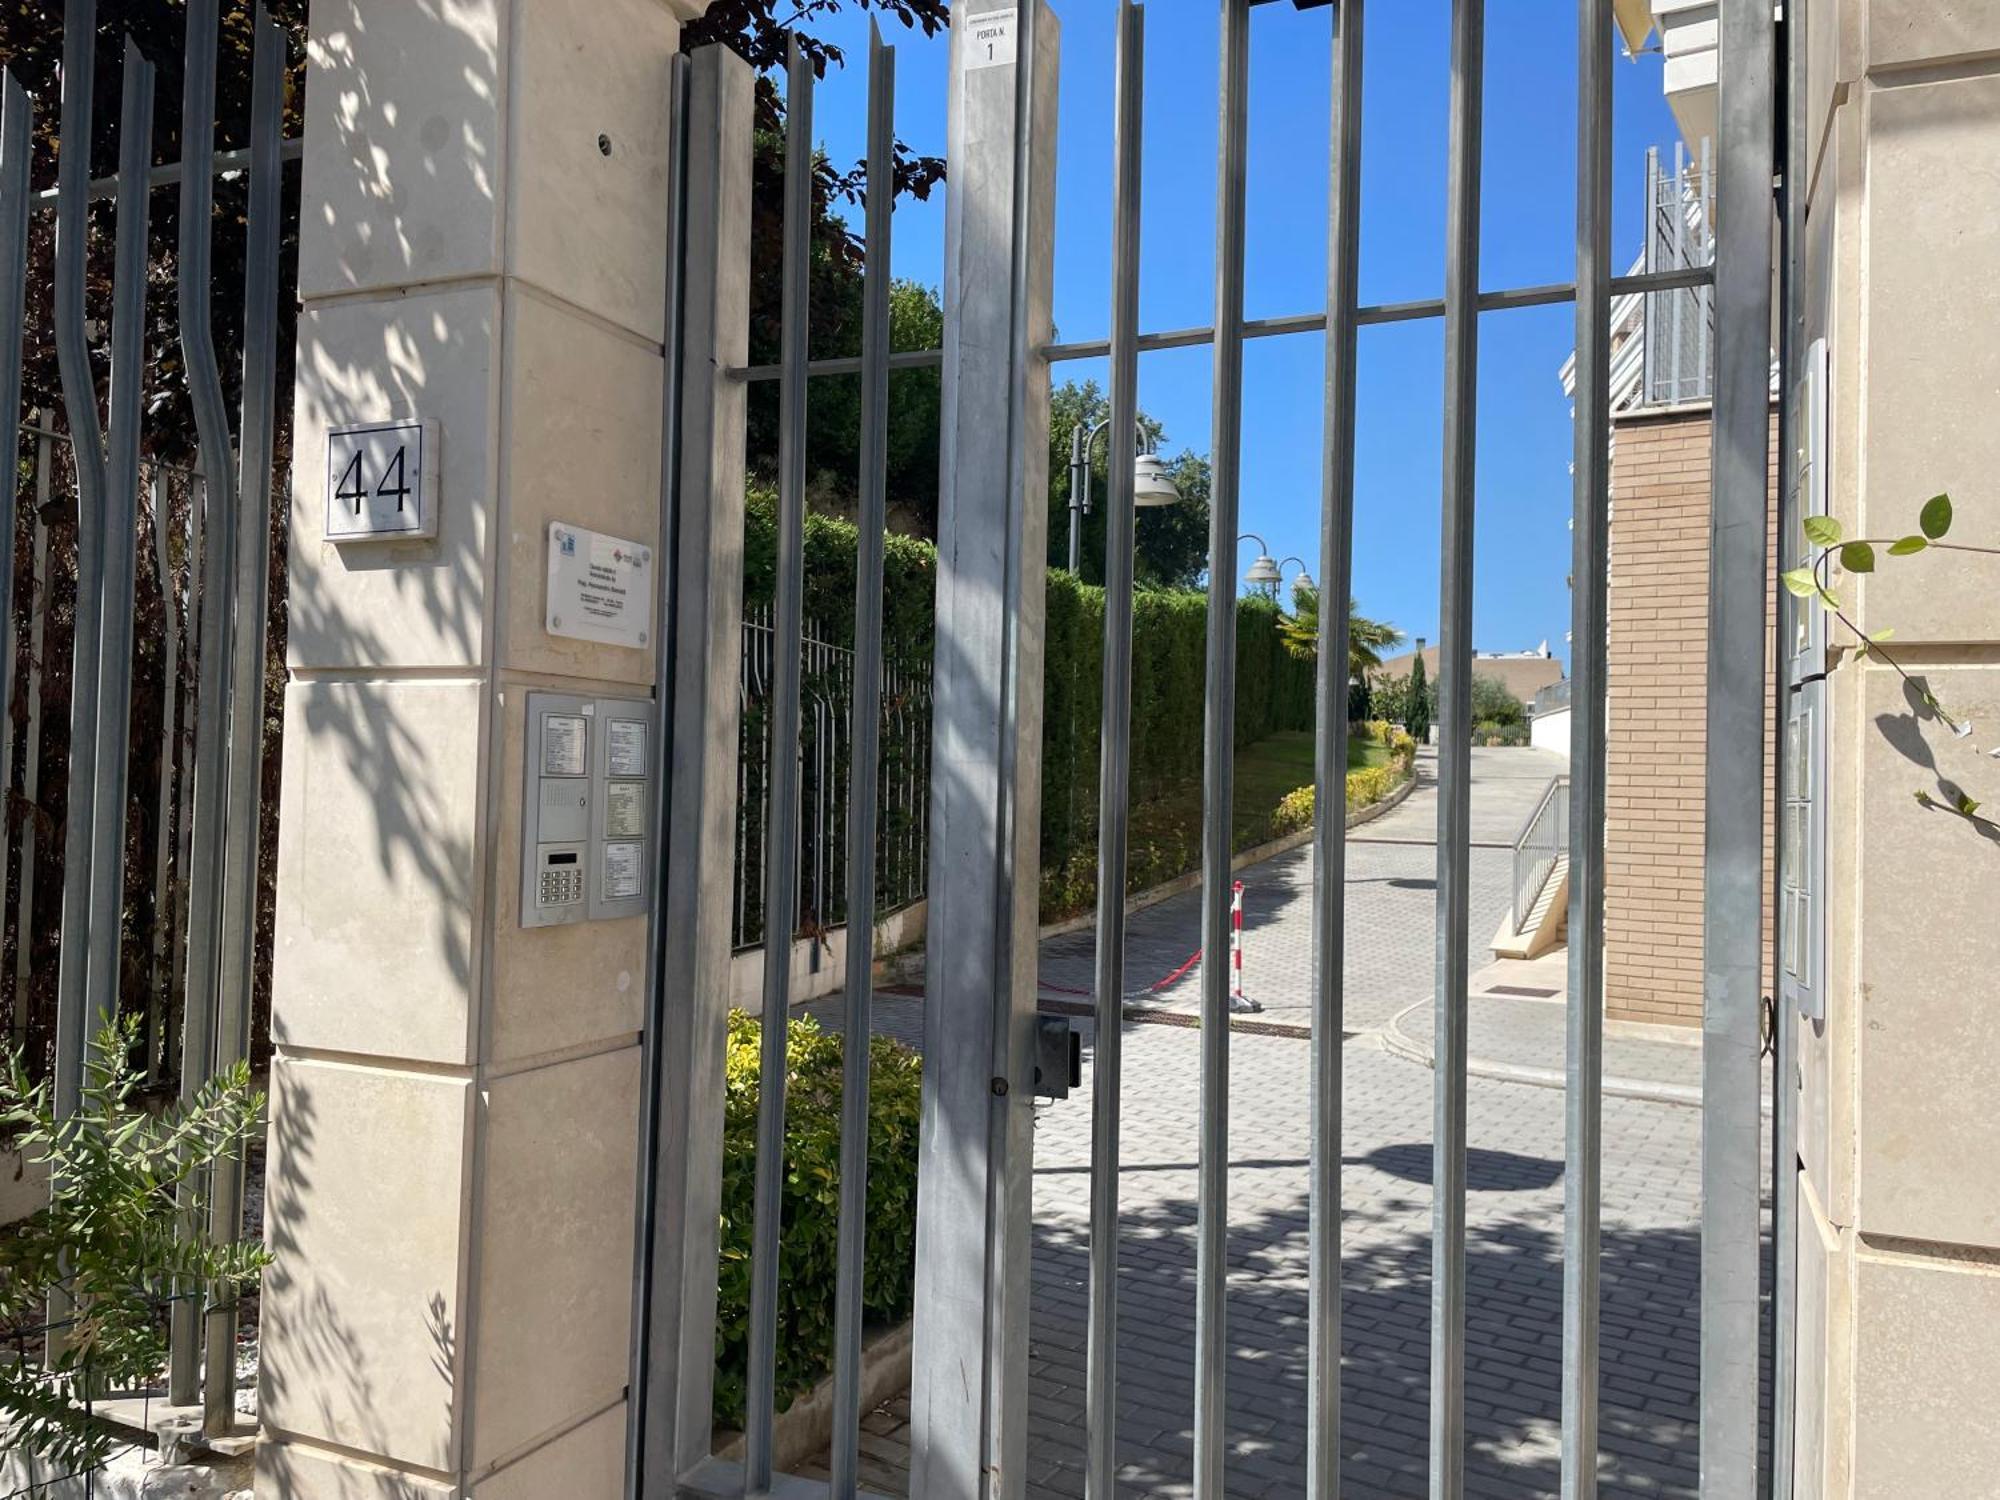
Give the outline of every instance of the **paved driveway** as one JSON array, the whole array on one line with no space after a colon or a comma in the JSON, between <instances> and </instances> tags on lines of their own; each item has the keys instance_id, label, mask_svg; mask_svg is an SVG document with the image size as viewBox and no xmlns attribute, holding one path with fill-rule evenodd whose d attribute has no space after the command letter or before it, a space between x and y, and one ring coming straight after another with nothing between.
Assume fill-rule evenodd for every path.
<instances>
[{"instance_id":1,"label":"paved driveway","mask_svg":"<svg viewBox=\"0 0 2000 1500\"><path fill-rule=\"evenodd\" d=\"M1432 1072L1382 1050L1372 1029L1431 988L1434 956L1434 788L1423 784L1401 809L1360 831L1350 850L1348 1008L1343 1107L1343 1471L1349 1496L1420 1497L1427 1493ZM1563 1097L1558 1091L1474 1077L1469 1083L1468 1492L1488 1497L1546 1497L1558 1488L1560 1435ZM1604 1110L1602 1493L1692 1497L1696 1480L1699 1112L1685 1106L1609 1097ZM1294 1498L1304 1492L1309 1114L1307 1043L1293 1037L1236 1033L1231 1040L1227 1422L1229 1495ZM1122 1122L1118 1433L1122 1496L1191 1496L1192 1364L1199 1034L1183 1027L1127 1021ZM1086 1076L1078 1094L1038 1109L1036 1135L1029 1494L1037 1498L1082 1496L1092 1035L1085 1022ZM1306 1020L1311 852L1305 849L1246 872L1250 987L1275 1020ZM1508 841L1560 761L1531 751L1475 751L1474 838ZM1132 919L1133 978L1178 964L1196 943L1196 899L1183 896ZM864 1440L868 1481L882 1494L907 1493L907 1402L870 1416ZM1505 906L1512 859L1504 849L1474 848L1472 934L1476 965ZM1091 936L1043 944L1043 982L1088 989ZM882 996L877 1028L920 1040L921 1001ZM1191 981L1163 997L1175 1009L1193 1005Z\"/></svg>"},{"instance_id":2,"label":"paved driveway","mask_svg":"<svg viewBox=\"0 0 2000 1500\"><path fill-rule=\"evenodd\" d=\"M1433 988L1436 923L1436 791L1434 750L1419 756L1417 788L1396 809L1350 834L1346 888L1346 1031L1374 1030ZM1245 869L1244 992L1264 1006L1266 1020L1309 1025L1312 999L1311 900L1315 851L1309 846ZM1562 758L1535 749L1474 749L1468 933L1474 969L1490 959L1493 935L1512 901L1512 842L1552 776L1566 768ZM1200 894L1190 891L1130 917L1127 926L1127 995L1180 1012L1199 1010L1199 968L1158 989L1139 995L1183 964L1200 945ZM1050 995L1084 998L1093 988L1096 932L1089 930L1043 943L1040 977Z\"/></svg>"}]
</instances>

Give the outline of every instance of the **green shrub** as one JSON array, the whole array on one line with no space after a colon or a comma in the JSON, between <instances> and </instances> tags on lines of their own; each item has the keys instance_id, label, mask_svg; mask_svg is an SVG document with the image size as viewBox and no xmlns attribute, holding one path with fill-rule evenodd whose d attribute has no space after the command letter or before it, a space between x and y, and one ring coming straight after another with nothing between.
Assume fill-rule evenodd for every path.
<instances>
[{"instance_id":1,"label":"green shrub","mask_svg":"<svg viewBox=\"0 0 2000 1500\"><path fill-rule=\"evenodd\" d=\"M1078 894L1095 889L1104 625L1104 591L1054 569L1047 576L1042 823L1043 911L1045 917L1079 909ZM1163 802L1201 777L1208 595L1201 591L1148 589L1134 595L1130 789L1134 807ZM1283 730L1312 730L1315 720L1314 667L1285 650L1277 605L1261 595L1237 600L1237 675L1235 743L1239 749ZM1163 835L1151 845L1132 844L1128 889L1138 889L1192 868L1189 851L1198 847L1198 828L1188 828L1186 839Z\"/></svg>"},{"instance_id":2,"label":"green shrub","mask_svg":"<svg viewBox=\"0 0 2000 1500\"><path fill-rule=\"evenodd\" d=\"M1470 691L1471 715L1479 732L1490 722L1501 726L1525 723L1527 715L1524 704L1499 678L1486 674L1474 674Z\"/></svg>"},{"instance_id":3,"label":"green shrub","mask_svg":"<svg viewBox=\"0 0 2000 1500\"><path fill-rule=\"evenodd\" d=\"M1388 764L1351 770L1346 774L1345 791L1346 809L1350 813L1382 801L1410 777L1415 744L1398 731L1407 748L1401 750L1392 742L1392 759ZM1313 826L1316 803L1315 786L1305 785L1285 795L1271 817L1271 836L1278 837Z\"/></svg>"},{"instance_id":4,"label":"green shrub","mask_svg":"<svg viewBox=\"0 0 2000 1500\"><path fill-rule=\"evenodd\" d=\"M787 1042L786 1154L781 1224L776 1384L780 1409L830 1372L834 1341L843 1041L804 1017L790 1023ZM909 1315L913 1295L921 1064L913 1050L878 1036L871 1043L867 1215L863 1285L863 1315L869 1322L895 1322ZM713 1412L719 1425L739 1426L743 1422L747 1365L761 1025L740 1011L729 1016L727 1045L722 1208L716 1339L717 1367Z\"/></svg>"},{"instance_id":5,"label":"green shrub","mask_svg":"<svg viewBox=\"0 0 2000 1500\"><path fill-rule=\"evenodd\" d=\"M1275 838L1310 827L1313 821L1316 802L1315 787L1308 785L1289 793L1280 801L1271 818L1271 833Z\"/></svg>"},{"instance_id":6,"label":"green shrub","mask_svg":"<svg viewBox=\"0 0 2000 1500\"><path fill-rule=\"evenodd\" d=\"M0 1427L11 1445L69 1470L92 1470L109 1456L116 1434L90 1418L81 1403L90 1392L142 1386L163 1368L167 1355L167 1306L179 1289L206 1288L233 1296L254 1288L270 1256L258 1240L218 1241L207 1232L207 1202L197 1195L193 1232L176 1233L176 1195L218 1164L240 1159L262 1122L264 1095L251 1089L248 1065L239 1063L204 1083L189 1102L152 1114L132 1101L141 1080L129 1063L140 1042L136 1019L100 1030L85 1057L86 1074L75 1113L58 1123L48 1082L30 1082L21 1052L9 1051L0 1070L0 1132L27 1160L48 1165L53 1186L49 1207L0 1230L0 1327L18 1329L39 1324L52 1294L61 1293L77 1311L57 1352L46 1365L32 1358L0 1360Z\"/></svg>"}]
</instances>

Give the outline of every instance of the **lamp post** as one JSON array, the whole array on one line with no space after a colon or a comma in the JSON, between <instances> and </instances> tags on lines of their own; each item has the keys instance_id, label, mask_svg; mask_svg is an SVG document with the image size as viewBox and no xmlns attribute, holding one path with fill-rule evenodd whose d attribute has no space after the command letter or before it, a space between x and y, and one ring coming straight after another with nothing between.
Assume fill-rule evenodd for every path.
<instances>
[{"instance_id":1,"label":"lamp post","mask_svg":"<svg viewBox=\"0 0 2000 1500\"><path fill-rule=\"evenodd\" d=\"M1081 578L1081 519L1090 509L1090 447L1109 426L1108 418L1087 428L1080 424L1072 429L1072 450L1070 473L1068 566L1071 573ZM1140 508L1162 506L1176 503L1180 497L1168 468L1149 447L1142 445L1134 460L1134 504Z\"/></svg>"},{"instance_id":2,"label":"lamp post","mask_svg":"<svg viewBox=\"0 0 2000 1500\"><path fill-rule=\"evenodd\" d=\"M1255 558L1244 576L1244 581L1255 586L1270 589L1275 598L1275 589L1281 578L1280 565L1269 553L1268 545L1262 537L1255 533L1243 533L1237 538L1239 545L1245 541L1255 541L1260 554Z\"/></svg>"},{"instance_id":3,"label":"lamp post","mask_svg":"<svg viewBox=\"0 0 2000 1500\"><path fill-rule=\"evenodd\" d=\"M1287 566L1295 564L1298 568L1298 575L1292 580L1295 600L1299 591L1312 589L1316 587L1315 583L1302 559L1294 555L1281 559L1277 565L1281 578L1283 569Z\"/></svg>"}]
</instances>

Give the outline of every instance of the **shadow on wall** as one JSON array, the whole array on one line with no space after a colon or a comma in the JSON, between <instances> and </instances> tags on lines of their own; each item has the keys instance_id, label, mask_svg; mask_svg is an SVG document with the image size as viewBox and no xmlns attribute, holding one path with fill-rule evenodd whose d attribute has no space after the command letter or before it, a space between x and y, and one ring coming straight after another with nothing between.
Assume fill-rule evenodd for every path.
<instances>
[{"instance_id":1,"label":"shadow on wall","mask_svg":"<svg viewBox=\"0 0 2000 1500\"><path fill-rule=\"evenodd\" d=\"M481 501L498 483L482 458L460 469L447 453L446 479L464 478L441 507L438 538L341 551L322 541L326 427L394 415L432 415L487 398L467 374L497 366L498 331L488 298L412 298L408 315L364 345L347 332L382 315L342 303L301 313L289 597L292 664L462 668L480 659L495 541ZM321 1123L311 1080L275 1069L264 1234L276 1258L265 1279L261 1406L279 1425L356 1451L447 1470L461 1463L456 1409L466 1351L455 1326L458 1287L451 1281L409 1293L408 1307L387 1305L383 1283L371 1284L367 1245L381 1244L383 1273L391 1278L407 1225L350 1221L322 1203L369 1204L354 1178L382 1153L393 1153L394 1120L382 1119L383 1142L335 1141L335 1162L319 1158ZM306 108L309 142L300 248L310 294L349 285L430 280L445 211L496 197L497 131L500 62L495 24L479 10L420 0L389 8L348 0L316 0ZM417 893L442 963L463 984L474 973L465 914L471 910L474 852L464 819L444 804L424 768L432 750L368 683L291 690L286 737L294 757L309 739L321 764L340 767L343 805L365 809L372 826L348 832L374 863L369 886ZM391 27L424 40L403 59L448 86L414 89L409 78L370 76L356 58L356 41L370 28ZM263 1445L259 1490L322 1493L327 1482L317 1463L280 1444ZM425 1348L440 1385L429 1392L398 1389L384 1347ZM452 1416L443 1429L416 1417L436 1451L413 1453L404 1414L439 1403ZM273 1036L282 1041L286 962L277 954ZM385 163L411 159L411 140L421 143L422 174L395 180ZM298 891L292 901L329 902L336 892ZM339 223L331 204L367 206ZM444 316L445 308L490 308L475 316ZM312 1259L337 1244L340 1264ZM314 789L287 787L289 801Z\"/></svg>"},{"instance_id":2,"label":"shadow on wall","mask_svg":"<svg viewBox=\"0 0 2000 1500\"><path fill-rule=\"evenodd\" d=\"M1968 797L1974 797L1940 765L1936 751L1925 734L1924 723L1938 724L1942 717L1925 702L1924 694L1915 681L1905 679L1902 692L1909 709L1901 714L1881 714L1874 719L1877 729L1894 750L1932 778L1932 786L1919 789L1919 794L1933 799L1929 810L1948 816L1958 816L1989 842L2000 843L2000 823L1976 813L1968 815L1957 811Z\"/></svg>"}]
</instances>

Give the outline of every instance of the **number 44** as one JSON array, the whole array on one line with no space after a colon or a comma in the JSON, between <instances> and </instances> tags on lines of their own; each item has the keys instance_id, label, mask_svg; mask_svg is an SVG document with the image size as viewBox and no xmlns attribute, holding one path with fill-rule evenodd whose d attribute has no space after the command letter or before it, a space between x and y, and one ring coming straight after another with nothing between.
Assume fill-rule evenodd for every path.
<instances>
[{"instance_id":1,"label":"number 44","mask_svg":"<svg viewBox=\"0 0 2000 1500\"><path fill-rule=\"evenodd\" d=\"M370 494L367 477L364 471L364 450L357 446L336 487L335 500L344 502L352 501L354 516L359 517ZM380 481L373 490L374 495L381 498L394 498L396 512L403 512L411 490L406 477L406 446L399 444L383 471Z\"/></svg>"}]
</instances>

